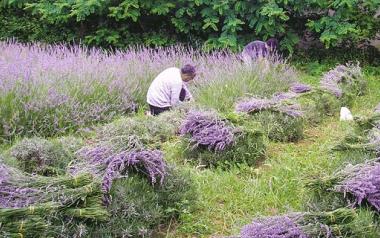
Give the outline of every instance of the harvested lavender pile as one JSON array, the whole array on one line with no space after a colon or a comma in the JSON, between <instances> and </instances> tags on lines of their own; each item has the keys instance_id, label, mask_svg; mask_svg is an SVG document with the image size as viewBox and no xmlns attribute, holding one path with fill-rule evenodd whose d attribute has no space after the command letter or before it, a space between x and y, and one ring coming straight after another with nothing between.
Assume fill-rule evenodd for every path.
<instances>
[{"instance_id":1,"label":"harvested lavender pile","mask_svg":"<svg viewBox=\"0 0 380 238\"><path fill-rule=\"evenodd\" d=\"M300 96L296 93L291 91L289 92L275 94L272 98L262 98L254 97L242 100L237 103L234 110L239 113L243 112L252 115L255 120L261 123L268 138L274 141L280 141L284 142L289 141L297 141L303 138L304 114L300 104L297 103L292 100Z\"/></svg>"},{"instance_id":2,"label":"harvested lavender pile","mask_svg":"<svg viewBox=\"0 0 380 238\"><path fill-rule=\"evenodd\" d=\"M63 224L67 227L75 226L82 220L86 220L91 219L101 221L108 219L108 213L102 205L102 200L100 183L89 174L79 174L76 176L69 176L49 177L27 174L15 168L9 167L0 160L0 170L1 174L0 183L0 234L5 237L21 236L25 237L48 236L61 234L72 235L72 229L67 230L63 228Z\"/></svg>"},{"instance_id":3,"label":"harvested lavender pile","mask_svg":"<svg viewBox=\"0 0 380 238\"><path fill-rule=\"evenodd\" d=\"M82 140L74 137L64 137L57 139L49 140L36 137L32 138L26 138L16 143L5 153L7 158L8 157L14 158L17 162L17 167L28 173L35 173L46 176L53 176L65 174L66 167L75 157L74 152L82 146Z\"/></svg>"},{"instance_id":4,"label":"harvested lavender pile","mask_svg":"<svg viewBox=\"0 0 380 238\"><path fill-rule=\"evenodd\" d=\"M247 162L249 163L254 161L263 154L265 147L263 143L262 132L259 130L257 125L251 127L249 126L236 127L232 125L232 123L225 119L222 119L216 112L210 111L198 111L194 110L189 112L179 128L180 133L184 139L185 149L185 155L191 159L197 158L200 163L207 166L223 163ZM244 149L246 154L244 156Z\"/></svg>"},{"instance_id":5,"label":"harvested lavender pile","mask_svg":"<svg viewBox=\"0 0 380 238\"><path fill-rule=\"evenodd\" d=\"M84 172L88 172L101 179L102 183L103 200L105 205L109 205L111 203L111 199L109 195L113 181L118 178L127 176L129 171L134 170L139 172L148 176L152 184L158 182L162 185L166 172L166 164L163 158L162 152L158 150L127 150L115 153L108 149L103 147L95 147L91 148L85 148L80 151L81 156L85 158L85 162L79 163L71 167L70 168L70 174L79 174Z\"/></svg>"},{"instance_id":6,"label":"harvested lavender pile","mask_svg":"<svg viewBox=\"0 0 380 238\"><path fill-rule=\"evenodd\" d=\"M291 102L290 104L287 100L296 97L297 94L293 92L288 93L280 93L276 94L270 99L265 98L251 97L253 98L244 99L238 102L235 107L235 111L240 112L250 113L251 114L267 110L272 111L279 112L292 117L300 117L304 115L299 104Z\"/></svg>"},{"instance_id":7,"label":"harvested lavender pile","mask_svg":"<svg viewBox=\"0 0 380 238\"><path fill-rule=\"evenodd\" d=\"M325 73L320 83L320 87L321 89L334 95L338 98L359 96L364 94L366 87L366 82L364 78L359 65L357 64L348 64L344 65L339 65L333 69Z\"/></svg>"},{"instance_id":8,"label":"harvested lavender pile","mask_svg":"<svg viewBox=\"0 0 380 238\"><path fill-rule=\"evenodd\" d=\"M348 165L342 170L336 173L331 176L314 179L308 182L308 187L315 191L340 193L342 196L342 200L346 201L352 206L358 206L367 204L374 208L378 212L380 212L380 165L379 158L355 165Z\"/></svg>"},{"instance_id":9,"label":"harvested lavender pile","mask_svg":"<svg viewBox=\"0 0 380 238\"><path fill-rule=\"evenodd\" d=\"M357 213L352 209L341 208L330 212L318 212L296 213L279 216L260 218L253 221L252 223L245 226L241 229L240 238L270 238L274 237L279 238L300 238L323 237L329 238L330 237L346 237L354 234L357 235L361 234L362 235L366 234L367 227L362 227L359 229L355 229L354 225L358 217Z\"/></svg>"},{"instance_id":10,"label":"harvested lavender pile","mask_svg":"<svg viewBox=\"0 0 380 238\"><path fill-rule=\"evenodd\" d=\"M194 147L206 147L212 151L222 151L226 149L233 144L234 140L235 129L231 126L227 125L227 123L221 120L216 113L204 111L191 111L181 125L179 130L181 135L191 134L190 141Z\"/></svg>"}]
</instances>

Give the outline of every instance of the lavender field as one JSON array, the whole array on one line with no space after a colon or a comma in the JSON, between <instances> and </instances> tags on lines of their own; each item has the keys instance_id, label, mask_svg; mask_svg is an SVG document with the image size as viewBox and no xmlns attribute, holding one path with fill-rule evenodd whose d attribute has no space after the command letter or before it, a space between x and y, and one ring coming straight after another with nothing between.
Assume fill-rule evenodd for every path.
<instances>
[{"instance_id":1,"label":"lavender field","mask_svg":"<svg viewBox=\"0 0 380 238\"><path fill-rule=\"evenodd\" d=\"M0 235L4 237L235 237L243 238L276 237L282 238L315 237L380 237L379 214L380 180L378 176L380 151L379 76L377 71L354 62L330 66L329 70L313 75L276 56L249 64L241 62L239 55L229 52L204 53L180 46L153 49L136 47L112 52L99 49L60 45L25 44L9 41L0 43ZM156 117L145 115L147 90L154 77L168 66L179 66L188 63L196 65L197 75L190 87L194 99ZM339 122L339 111L342 106L348 106L356 118L353 122Z\"/></svg>"},{"instance_id":2,"label":"lavender field","mask_svg":"<svg viewBox=\"0 0 380 238\"><path fill-rule=\"evenodd\" d=\"M229 110L237 98L247 94L252 94L257 92L261 95L266 96L288 87L289 83L296 80L296 72L278 60L270 67L266 66L265 71L260 70L265 66L257 65L250 67L241 64L236 56L225 52L206 55L184 47L175 47L163 49L132 48L126 51L108 52L97 49L89 49L77 47L30 45L25 45L13 42L0 42L0 48L1 52L0 63L1 76L0 81L1 118L2 126L0 133L1 140L9 140L18 136L31 135L52 136L72 131L101 122L109 121L118 116L127 114L141 110L146 107L145 102L146 93L150 83L157 74L164 69L171 66L179 66L185 63L191 63L197 66L198 76L193 90L199 104L223 110ZM217 84L219 89L214 90Z\"/></svg>"}]
</instances>

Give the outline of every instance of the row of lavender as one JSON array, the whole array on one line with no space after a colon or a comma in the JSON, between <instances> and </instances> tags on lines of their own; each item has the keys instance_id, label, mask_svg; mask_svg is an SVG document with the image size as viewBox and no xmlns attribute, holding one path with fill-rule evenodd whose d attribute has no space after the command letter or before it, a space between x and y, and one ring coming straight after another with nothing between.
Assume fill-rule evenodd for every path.
<instances>
[{"instance_id":1,"label":"row of lavender","mask_svg":"<svg viewBox=\"0 0 380 238\"><path fill-rule=\"evenodd\" d=\"M257 64L250 66L242 64L236 56L227 52L218 52L211 54L205 54L192 49L179 46L168 48L151 49L145 48L131 48L125 51L108 52L98 49L92 49L59 45L22 44L15 42L0 42L0 140L5 141L18 136L52 136L74 130L101 122L109 121L117 116L131 112L145 106L145 96L150 83L158 73L168 67L179 66L188 63L196 65L198 76L192 90L199 104L210 106L219 109L231 98L240 97L246 93L260 92L264 95L269 95L288 86L290 82L295 80L297 76L293 69L281 60L275 59L270 66L266 64ZM276 85L271 88L267 85Z\"/></svg>"}]
</instances>

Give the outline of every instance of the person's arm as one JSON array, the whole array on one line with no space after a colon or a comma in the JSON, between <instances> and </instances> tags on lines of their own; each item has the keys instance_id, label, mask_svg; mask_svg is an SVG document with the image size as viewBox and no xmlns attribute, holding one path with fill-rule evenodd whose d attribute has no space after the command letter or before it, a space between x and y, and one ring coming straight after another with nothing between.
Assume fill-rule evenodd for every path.
<instances>
[{"instance_id":1,"label":"person's arm","mask_svg":"<svg viewBox=\"0 0 380 238\"><path fill-rule=\"evenodd\" d=\"M179 102L179 98L182 87L182 80L180 83L176 83L171 86L170 98L171 104L172 107L178 104Z\"/></svg>"},{"instance_id":2,"label":"person's arm","mask_svg":"<svg viewBox=\"0 0 380 238\"><path fill-rule=\"evenodd\" d=\"M189 101L193 100L193 96L192 95L185 84L183 85L183 89L184 89L186 93L185 97L185 101Z\"/></svg>"}]
</instances>

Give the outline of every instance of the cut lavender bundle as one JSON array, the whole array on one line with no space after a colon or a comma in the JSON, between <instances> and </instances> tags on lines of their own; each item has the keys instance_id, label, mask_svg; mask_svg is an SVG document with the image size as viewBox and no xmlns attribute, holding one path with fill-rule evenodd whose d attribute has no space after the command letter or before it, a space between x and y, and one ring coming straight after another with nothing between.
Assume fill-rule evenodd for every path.
<instances>
[{"instance_id":1,"label":"cut lavender bundle","mask_svg":"<svg viewBox=\"0 0 380 238\"><path fill-rule=\"evenodd\" d=\"M308 85L300 83L294 83L292 86L291 84L290 91L298 94L307 92L311 91L312 88Z\"/></svg>"},{"instance_id":2,"label":"cut lavender bundle","mask_svg":"<svg viewBox=\"0 0 380 238\"><path fill-rule=\"evenodd\" d=\"M110 201L110 197L108 195L111 189L112 183L114 179L121 175L127 175L127 170L132 167L137 169L142 172L147 174L151 180L152 184L156 183L158 179L161 184L163 183L166 172L166 164L163 159L163 155L161 151L155 150L146 150L144 151L124 151L118 154L109 157L105 163L107 166L102 179L102 190L105 195L104 198L104 202L109 205Z\"/></svg>"},{"instance_id":3,"label":"cut lavender bundle","mask_svg":"<svg viewBox=\"0 0 380 238\"><path fill-rule=\"evenodd\" d=\"M244 100L241 101L236 104L235 110L238 112L245 112L247 113L256 112L267 109L273 106L274 102L273 101L269 99L265 99L254 97Z\"/></svg>"},{"instance_id":4,"label":"cut lavender bundle","mask_svg":"<svg viewBox=\"0 0 380 238\"><path fill-rule=\"evenodd\" d=\"M256 219L250 224L245 226L241 229L240 238L302 238L323 237L327 238L334 237L349 236L353 234L357 235L359 234L363 235L368 232L366 227L361 227L357 230L353 225L358 218L358 216L354 209L341 208L336 210L328 212L314 212L292 213L279 216L265 217Z\"/></svg>"},{"instance_id":5,"label":"cut lavender bundle","mask_svg":"<svg viewBox=\"0 0 380 238\"><path fill-rule=\"evenodd\" d=\"M339 65L333 69L324 74L320 84L321 89L334 94L338 99L346 95L351 96L362 95L366 87L366 82L363 77L360 66L357 63L356 65L352 64L348 64L344 65Z\"/></svg>"},{"instance_id":6,"label":"cut lavender bundle","mask_svg":"<svg viewBox=\"0 0 380 238\"><path fill-rule=\"evenodd\" d=\"M210 150L221 151L225 150L228 146L232 145L234 141L234 131L233 127L229 126L223 121L218 118L216 114L211 112L191 111L186 118L180 127L179 131L181 135L190 134L191 136L190 142L197 146L206 146Z\"/></svg>"},{"instance_id":7,"label":"cut lavender bundle","mask_svg":"<svg viewBox=\"0 0 380 238\"><path fill-rule=\"evenodd\" d=\"M275 111L283 113L292 117L302 117L303 113L299 104L293 103L288 103L283 101L293 98L297 94L287 93L281 93L275 95L270 99L263 99L255 97L243 100L237 103L235 109L237 112L254 113L262 111L267 110Z\"/></svg>"},{"instance_id":8,"label":"cut lavender bundle","mask_svg":"<svg viewBox=\"0 0 380 238\"><path fill-rule=\"evenodd\" d=\"M353 205L361 205L365 200L378 211L380 211L380 163L377 158L377 160L367 162L353 166L351 165L348 166L336 175L340 179L334 187L335 191L343 193L345 197L349 193L353 198Z\"/></svg>"},{"instance_id":9,"label":"cut lavender bundle","mask_svg":"<svg viewBox=\"0 0 380 238\"><path fill-rule=\"evenodd\" d=\"M308 237L300 228L296 223L294 218L285 215L283 216L277 216L254 220L252 223L243 227L240 234L240 238L262 238L266 237L287 238L306 238Z\"/></svg>"}]
</instances>

